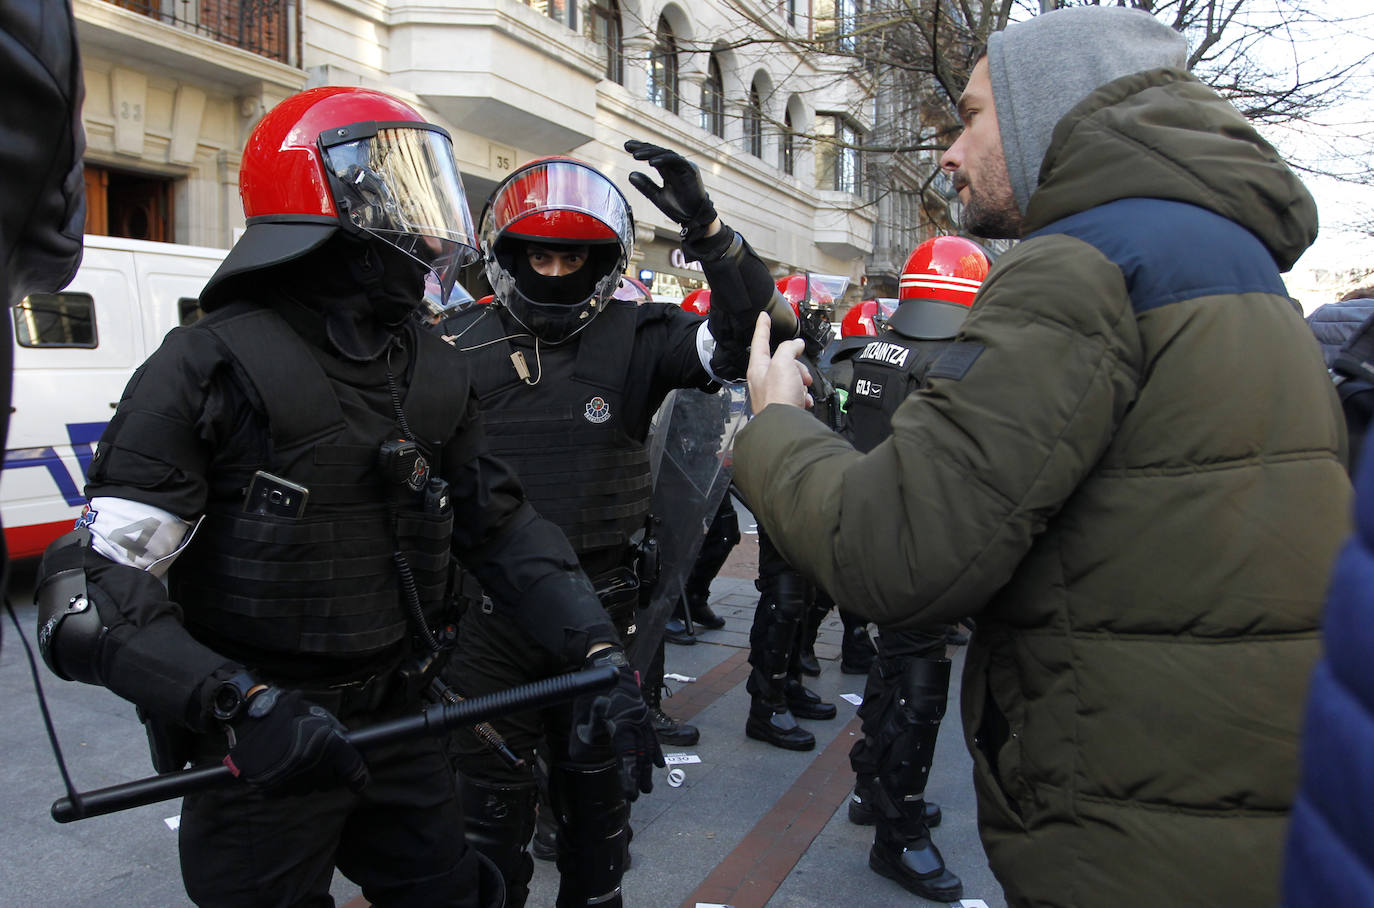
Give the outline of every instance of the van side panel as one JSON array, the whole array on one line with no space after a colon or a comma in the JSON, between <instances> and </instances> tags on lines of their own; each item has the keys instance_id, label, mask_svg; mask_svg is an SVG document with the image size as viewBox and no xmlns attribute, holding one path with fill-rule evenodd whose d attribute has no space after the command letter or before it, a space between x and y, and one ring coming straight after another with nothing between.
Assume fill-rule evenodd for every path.
<instances>
[{"instance_id":1,"label":"van side panel","mask_svg":"<svg viewBox=\"0 0 1374 908\"><path fill-rule=\"evenodd\" d=\"M227 251L88 236L83 262L65 294L88 294L94 303L96 347L21 346L15 338L12 412L0 478L0 514L11 559L40 555L52 539L71 529L84 504L86 474L98 441L133 371L159 345L166 332L180 323L182 300L194 300Z\"/></svg>"}]
</instances>

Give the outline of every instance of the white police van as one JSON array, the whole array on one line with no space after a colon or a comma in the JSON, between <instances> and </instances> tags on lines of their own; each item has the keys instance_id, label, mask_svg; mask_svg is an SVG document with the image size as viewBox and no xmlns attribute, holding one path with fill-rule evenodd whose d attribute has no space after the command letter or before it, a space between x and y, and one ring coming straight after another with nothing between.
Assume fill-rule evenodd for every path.
<instances>
[{"instance_id":1,"label":"white police van","mask_svg":"<svg viewBox=\"0 0 1374 908\"><path fill-rule=\"evenodd\" d=\"M85 501L82 492L97 442L134 370L154 351L171 328L195 321L201 314L198 296L228 250L87 235L82 263L71 284L59 293L35 293L12 306L14 373L9 429L0 476L0 517L10 558L38 556L51 540L71 529Z\"/></svg>"}]
</instances>

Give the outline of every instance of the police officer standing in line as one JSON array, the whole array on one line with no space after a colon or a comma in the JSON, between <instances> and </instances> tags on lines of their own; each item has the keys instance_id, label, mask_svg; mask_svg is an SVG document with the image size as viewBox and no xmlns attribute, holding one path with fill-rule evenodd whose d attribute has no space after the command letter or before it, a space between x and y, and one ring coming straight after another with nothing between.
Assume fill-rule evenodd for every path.
<instances>
[{"instance_id":1,"label":"police officer standing in line","mask_svg":"<svg viewBox=\"0 0 1374 908\"><path fill-rule=\"evenodd\" d=\"M879 628L877 655L868 677L859 714L864 735L851 749L850 760L857 777L848 812L851 822L877 825L869 866L917 895L937 901L954 901L962 898L962 882L948 870L928 831L941 820L939 808L924 798L940 723L946 710L951 664L945 657L947 624L903 630ZM924 383L938 355L950 346L990 266L980 245L958 236L941 236L921 243L908 258L900 279L899 303L875 338L852 356L853 369L843 431L859 451L868 452L891 434L891 417L903 400Z\"/></svg>"},{"instance_id":2,"label":"police officer standing in line","mask_svg":"<svg viewBox=\"0 0 1374 908\"><path fill-rule=\"evenodd\" d=\"M613 294L633 250L634 226L630 204L605 174L566 156L537 159L517 168L494 190L481 219L481 235L494 301L445 319L436 330L467 357L493 451L512 463L538 510L564 529L612 619L628 634L637 617L645 562L634 538L646 526L652 489L647 435L653 415L673 388L714 390L716 381L742 378L753 320L775 297L768 269L738 234L721 223L694 166L673 151L631 140L625 149L660 172L664 185L632 172L631 182L682 228L682 247L688 258L700 261L716 295L709 319L692 315L673 305L619 300ZM549 796L558 828L559 906L618 906L628 838L628 806L610 753L580 748L565 709L555 708L492 721L515 753L530 763L536 746L549 759ZM526 847L534 825L536 787L528 768L514 769L484 747L475 735L462 730L454 736L470 840L503 870L512 907L524 904L533 866ZM462 695L475 696L556 673L560 666L533 650L527 632L474 607L465 614L451 678ZM655 684L646 692L657 707Z\"/></svg>"},{"instance_id":3,"label":"police officer standing in line","mask_svg":"<svg viewBox=\"0 0 1374 908\"><path fill-rule=\"evenodd\" d=\"M239 177L248 229L202 292L203 320L172 331L130 382L90 465L87 508L77 529L49 547L39 573L40 642L46 661L61 677L104 685L140 706L160 771L221 762L245 783L186 796L178 835L187 894L201 906L323 905L336 865L376 906L500 906L500 876L463 838L461 808L441 741L422 738L358 754L340 732L414 711L452 639L444 589L452 552L482 581L507 621L563 668L620 654L618 640L563 534L533 511L511 471L488 453L461 358L418 326L417 311L427 274L446 292L462 262L475 256L470 218L448 135L405 104L377 91L327 86L294 95L269 112L249 137ZM644 791L657 749L633 672L622 670L618 688L578 703L575 721L583 738L613 739Z\"/></svg>"},{"instance_id":4,"label":"police officer standing in line","mask_svg":"<svg viewBox=\"0 0 1374 908\"><path fill-rule=\"evenodd\" d=\"M762 525L758 526L758 577L755 583L760 595L751 627L749 660L752 669L745 685L751 697L745 728L746 736L784 749L806 751L815 748L815 736L797 723L796 718L827 720L837 717L837 708L802 683L802 654L807 616L814 610L817 596L825 594L784 559ZM805 344L806 366L813 374L814 415L833 429L838 427L839 400L814 364L830 339L834 292L812 275L791 275L777 281L778 294L787 300L799 323ZM825 610L831 603L825 596Z\"/></svg>"}]
</instances>

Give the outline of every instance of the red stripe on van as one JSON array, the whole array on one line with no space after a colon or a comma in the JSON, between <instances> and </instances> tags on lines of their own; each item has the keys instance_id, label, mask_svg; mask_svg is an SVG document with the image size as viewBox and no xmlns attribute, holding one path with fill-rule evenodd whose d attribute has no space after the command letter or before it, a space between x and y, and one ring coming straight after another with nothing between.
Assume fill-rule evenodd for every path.
<instances>
[{"instance_id":1,"label":"red stripe on van","mask_svg":"<svg viewBox=\"0 0 1374 908\"><path fill-rule=\"evenodd\" d=\"M72 529L74 522L71 518L62 521L33 525L4 528L4 536L9 559L15 559L39 556L52 541Z\"/></svg>"}]
</instances>

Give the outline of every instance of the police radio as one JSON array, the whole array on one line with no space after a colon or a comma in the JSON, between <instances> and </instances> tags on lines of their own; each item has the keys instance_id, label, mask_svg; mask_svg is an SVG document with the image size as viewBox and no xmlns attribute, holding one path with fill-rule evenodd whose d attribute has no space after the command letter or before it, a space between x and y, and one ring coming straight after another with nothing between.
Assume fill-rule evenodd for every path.
<instances>
[{"instance_id":1,"label":"police radio","mask_svg":"<svg viewBox=\"0 0 1374 908\"><path fill-rule=\"evenodd\" d=\"M378 458L378 467L386 478L415 492L425 489L428 484L431 466L416 442L404 439L384 441L380 447Z\"/></svg>"}]
</instances>

